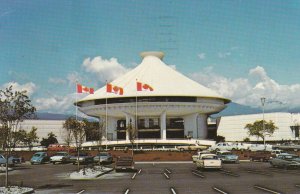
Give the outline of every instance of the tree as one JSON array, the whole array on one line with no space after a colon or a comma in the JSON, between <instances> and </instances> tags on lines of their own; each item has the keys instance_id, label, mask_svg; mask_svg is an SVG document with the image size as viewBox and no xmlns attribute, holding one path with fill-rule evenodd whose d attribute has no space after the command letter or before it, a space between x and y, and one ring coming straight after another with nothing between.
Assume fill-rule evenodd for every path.
<instances>
[{"instance_id":1,"label":"tree","mask_svg":"<svg viewBox=\"0 0 300 194\"><path fill-rule=\"evenodd\" d=\"M76 120L74 117L70 117L64 122L63 127L64 129L69 130L70 130L71 133L73 138L74 138L77 151L77 156L78 156L77 160L78 166L78 172L79 170L79 151L83 142L85 139L85 123L81 121Z\"/></svg>"},{"instance_id":2,"label":"tree","mask_svg":"<svg viewBox=\"0 0 300 194\"><path fill-rule=\"evenodd\" d=\"M23 121L24 119L31 118L35 111L35 107L31 104L31 100L29 98L26 94L26 91L14 91L12 86L0 91L0 122L3 134L3 143L2 147L5 149L7 158L11 148L14 144L15 139L12 136L13 132L17 131L19 127L19 123ZM6 169L6 179L5 186L8 187L8 167ZM7 162L8 163L8 159Z\"/></svg>"},{"instance_id":3,"label":"tree","mask_svg":"<svg viewBox=\"0 0 300 194\"><path fill-rule=\"evenodd\" d=\"M130 118L130 121L126 129L126 130L129 135L129 139L131 143L132 147L132 157L133 155L133 146L136 136L136 132L135 127L132 126L132 121Z\"/></svg>"},{"instance_id":4,"label":"tree","mask_svg":"<svg viewBox=\"0 0 300 194\"><path fill-rule=\"evenodd\" d=\"M48 137L46 138L42 138L42 141L40 142L42 146L48 147L50 144L56 144L58 143L57 138L57 137L53 132L49 132L51 133L48 133Z\"/></svg>"},{"instance_id":5,"label":"tree","mask_svg":"<svg viewBox=\"0 0 300 194\"><path fill-rule=\"evenodd\" d=\"M38 139L37 132L36 134L37 129L36 127L32 127L31 131L27 133L26 132L26 136L24 140L25 145L29 147L31 150L31 148L33 145L33 143L37 143L39 138Z\"/></svg>"},{"instance_id":6,"label":"tree","mask_svg":"<svg viewBox=\"0 0 300 194\"><path fill-rule=\"evenodd\" d=\"M269 122L261 120L259 120L252 123L246 124L245 129L248 129L248 132L249 136L257 136L257 138L262 138L262 139L265 143L265 139L267 135L272 135L276 129L278 129L277 125L276 127L273 121L271 119Z\"/></svg>"},{"instance_id":7,"label":"tree","mask_svg":"<svg viewBox=\"0 0 300 194\"><path fill-rule=\"evenodd\" d=\"M22 129L17 131L12 132L12 136L14 140L14 144L13 147L15 147L21 145L22 143L24 144L27 134L25 130Z\"/></svg>"}]
</instances>

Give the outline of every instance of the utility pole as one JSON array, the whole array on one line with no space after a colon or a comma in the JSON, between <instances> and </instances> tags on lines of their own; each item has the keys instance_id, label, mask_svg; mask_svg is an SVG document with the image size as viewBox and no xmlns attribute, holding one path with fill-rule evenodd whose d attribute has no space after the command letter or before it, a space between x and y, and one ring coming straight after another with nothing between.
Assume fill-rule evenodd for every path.
<instances>
[{"instance_id":1,"label":"utility pole","mask_svg":"<svg viewBox=\"0 0 300 194\"><path fill-rule=\"evenodd\" d=\"M263 131L265 131L265 126L264 111L264 107L266 99L265 97L261 97L261 101L263 114ZM266 144L265 137L263 138L264 142L263 140L265 150L266 148Z\"/></svg>"}]
</instances>

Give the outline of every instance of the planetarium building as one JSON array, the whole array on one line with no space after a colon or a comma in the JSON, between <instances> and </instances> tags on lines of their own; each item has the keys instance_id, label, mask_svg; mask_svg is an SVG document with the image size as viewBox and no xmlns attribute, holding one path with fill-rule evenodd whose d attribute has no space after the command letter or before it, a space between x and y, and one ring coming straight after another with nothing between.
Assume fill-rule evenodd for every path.
<instances>
[{"instance_id":1,"label":"planetarium building","mask_svg":"<svg viewBox=\"0 0 300 194\"><path fill-rule=\"evenodd\" d=\"M226 107L230 100L203 86L178 72L163 62L164 53L160 52L141 52L142 62L137 67L91 94L76 102L80 111L90 116L99 118L105 132L103 134L105 137L101 145L124 145L129 144L133 133L135 138L134 143L140 146L146 144L174 145L195 144L193 143L208 145L210 144L207 138L208 129L207 126L207 119L210 114L218 113Z\"/></svg>"}]
</instances>

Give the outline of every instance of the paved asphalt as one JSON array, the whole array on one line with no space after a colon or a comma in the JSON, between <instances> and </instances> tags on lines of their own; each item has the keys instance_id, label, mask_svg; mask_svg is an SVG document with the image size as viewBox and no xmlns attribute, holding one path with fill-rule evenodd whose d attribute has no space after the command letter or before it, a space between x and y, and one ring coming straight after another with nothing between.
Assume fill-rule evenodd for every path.
<instances>
[{"instance_id":1,"label":"paved asphalt","mask_svg":"<svg viewBox=\"0 0 300 194\"><path fill-rule=\"evenodd\" d=\"M82 194L92 193L109 194L118 194L125 193L128 188L127 194L192 194L201 193L206 194L223 192L230 194L252 194L269 193L253 187L255 186L262 187L280 193L300 194L300 170L288 170L272 168L268 163L252 162L243 162L239 164L225 164L223 171L196 171L195 164L189 163L140 163L136 164L136 169L142 169L141 172L136 174L135 179L131 179L135 172L110 173L93 180L69 180L68 174L76 170L76 166L69 164L62 164L54 165L50 164L38 165L23 164L17 167L15 171L11 172L9 177L12 185L22 185L32 187L36 189L36 193L54 194L61 193L79 193L83 190ZM0 185L4 186L5 177L4 173L0 173Z\"/></svg>"}]
</instances>

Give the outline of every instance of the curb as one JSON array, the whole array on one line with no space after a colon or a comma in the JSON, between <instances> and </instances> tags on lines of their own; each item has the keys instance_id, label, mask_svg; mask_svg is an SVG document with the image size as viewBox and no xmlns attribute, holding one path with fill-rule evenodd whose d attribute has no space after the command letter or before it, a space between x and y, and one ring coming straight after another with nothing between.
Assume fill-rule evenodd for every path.
<instances>
[{"instance_id":1,"label":"curb","mask_svg":"<svg viewBox=\"0 0 300 194\"><path fill-rule=\"evenodd\" d=\"M106 171L94 177L97 178L108 173L112 172L114 169L113 167L113 169Z\"/></svg>"}]
</instances>

